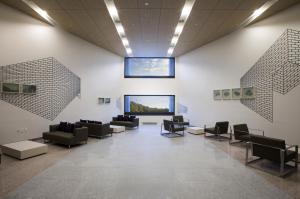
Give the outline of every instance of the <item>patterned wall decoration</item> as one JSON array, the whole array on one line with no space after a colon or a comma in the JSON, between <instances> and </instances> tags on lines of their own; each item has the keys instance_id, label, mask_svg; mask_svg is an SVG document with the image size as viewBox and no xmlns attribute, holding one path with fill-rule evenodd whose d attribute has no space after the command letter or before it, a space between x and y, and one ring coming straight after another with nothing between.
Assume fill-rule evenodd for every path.
<instances>
[{"instance_id":1,"label":"patterned wall decoration","mask_svg":"<svg viewBox=\"0 0 300 199\"><path fill-rule=\"evenodd\" d=\"M74 98L80 94L80 78L52 57L10 65L0 67L0 82L36 85L37 89L36 94L31 95L19 93L21 94L0 93L0 99L13 105L50 120L54 120L59 114Z\"/></svg>"},{"instance_id":2,"label":"patterned wall decoration","mask_svg":"<svg viewBox=\"0 0 300 199\"><path fill-rule=\"evenodd\" d=\"M254 65L240 80L241 87L256 87L256 99L241 99L241 103L248 107L269 121L273 123L273 93L274 91L284 95L300 84L300 31L289 29L288 28Z\"/></svg>"}]
</instances>

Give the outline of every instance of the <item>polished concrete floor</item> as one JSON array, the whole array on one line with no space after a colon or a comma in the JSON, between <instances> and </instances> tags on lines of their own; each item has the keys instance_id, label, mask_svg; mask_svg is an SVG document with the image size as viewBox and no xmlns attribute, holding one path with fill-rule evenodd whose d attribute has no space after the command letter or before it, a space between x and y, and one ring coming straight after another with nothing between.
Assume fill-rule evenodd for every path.
<instances>
[{"instance_id":1,"label":"polished concrete floor","mask_svg":"<svg viewBox=\"0 0 300 199\"><path fill-rule=\"evenodd\" d=\"M300 198L299 172L292 174L284 179L244 166L245 148L241 145L231 146L226 142L219 142L199 136L187 134L182 138L166 138L159 135L159 126L142 126L137 130L129 130L125 133L117 134L110 138L100 140L90 139L88 144L70 149L50 144L48 154L21 161L5 156L3 158L3 162L0 166L0 197L6 195L6 198L58 198L62 196L66 198L201 198L249 198L255 196L259 198L289 198L283 193L287 193L293 198ZM76 193L62 195L63 191L70 193L73 187ZM52 196L48 194L53 192L60 193ZM258 195L253 195L252 191L256 190ZM63 183L72 186L61 185ZM45 188L51 189L46 192ZM239 193L238 188L243 191Z\"/></svg>"}]
</instances>

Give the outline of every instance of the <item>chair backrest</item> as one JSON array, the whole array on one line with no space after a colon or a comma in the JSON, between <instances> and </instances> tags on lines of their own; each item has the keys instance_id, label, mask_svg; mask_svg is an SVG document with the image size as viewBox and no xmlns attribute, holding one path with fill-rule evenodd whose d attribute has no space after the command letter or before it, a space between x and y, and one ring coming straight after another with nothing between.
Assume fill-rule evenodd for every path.
<instances>
[{"instance_id":1,"label":"chair backrest","mask_svg":"<svg viewBox=\"0 0 300 199\"><path fill-rule=\"evenodd\" d=\"M278 139L274 138L267 137L259 135L251 135L250 140L252 144L253 155L259 157L273 161L280 162L280 149L285 150L286 146L285 144L285 140Z\"/></svg>"},{"instance_id":2,"label":"chair backrest","mask_svg":"<svg viewBox=\"0 0 300 199\"><path fill-rule=\"evenodd\" d=\"M164 128L164 130L169 131L171 131L173 123L172 121L168 120L163 120Z\"/></svg>"},{"instance_id":3,"label":"chair backrest","mask_svg":"<svg viewBox=\"0 0 300 199\"><path fill-rule=\"evenodd\" d=\"M171 119L175 122L184 122L184 119L182 115L177 115L173 116L173 119Z\"/></svg>"},{"instance_id":4,"label":"chair backrest","mask_svg":"<svg viewBox=\"0 0 300 199\"><path fill-rule=\"evenodd\" d=\"M235 124L237 125L233 125L234 134L236 138L242 135L247 135L249 134L249 130L247 124Z\"/></svg>"},{"instance_id":5,"label":"chair backrest","mask_svg":"<svg viewBox=\"0 0 300 199\"><path fill-rule=\"evenodd\" d=\"M217 129L219 130L219 134L224 134L228 133L229 122L228 121L224 121L222 122L216 122L215 127L216 131Z\"/></svg>"}]
</instances>

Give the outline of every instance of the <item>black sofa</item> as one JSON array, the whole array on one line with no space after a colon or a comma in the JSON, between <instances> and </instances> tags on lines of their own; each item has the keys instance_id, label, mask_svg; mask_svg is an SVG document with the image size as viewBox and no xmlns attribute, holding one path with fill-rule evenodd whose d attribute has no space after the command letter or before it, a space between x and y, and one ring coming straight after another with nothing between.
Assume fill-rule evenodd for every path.
<instances>
[{"instance_id":1,"label":"black sofa","mask_svg":"<svg viewBox=\"0 0 300 199\"><path fill-rule=\"evenodd\" d=\"M286 145L285 140L267 137L259 135L251 135L250 138L250 142L247 142L246 159L246 165L248 165L260 159L266 159L280 164L280 169L279 176L283 176L289 173L294 170L297 170L298 165L298 147L297 145L289 146ZM285 172L285 167L287 167L286 163L293 161L295 164L292 170L286 171ZM249 162L249 154L248 156L250 149L252 152L252 156L254 156L258 157L258 159L250 160ZM289 150L293 148L296 150Z\"/></svg>"},{"instance_id":2,"label":"black sofa","mask_svg":"<svg viewBox=\"0 0 300 199\"><path fill-rule=\"evenodd\" d=\"M134 128L139 126L139 118L137 118L134 116L128 116L118 115L117 117L113 117L112 120L114 120L110 122L110 125L123 126L131 128Z\"/></svg>"},{"instance_id":3,"label":"black sofa","mask_svg":"<svg viewBox=\"0 0 300 199\"><path fill-rule=\"evenodd\" d=\"M78 122L75 123L81 126L89 128L88 129L88 136L90 137L103 138L108 136L112 136L112 130L109 123L103 124L101 123L103 122L98 122L86 120L81 120Z\"/></svg>"},{"instance_id":4,"label":"black sofa","mask_svg":"<svg viewBox=\"0 0 300 199\"><path fill-rule=\"evenodd\" d=\"M63 123L61 122L60 124L52 125L49 126L49 132L44 132L43 134L43 138L45 142L52 142L65 145L69 147L69 148L73 145L81 144L82 142L87 143L88 137L88 128L86 127L81 127L74 124L69 124Z\"/></svg>"}]
</instances>

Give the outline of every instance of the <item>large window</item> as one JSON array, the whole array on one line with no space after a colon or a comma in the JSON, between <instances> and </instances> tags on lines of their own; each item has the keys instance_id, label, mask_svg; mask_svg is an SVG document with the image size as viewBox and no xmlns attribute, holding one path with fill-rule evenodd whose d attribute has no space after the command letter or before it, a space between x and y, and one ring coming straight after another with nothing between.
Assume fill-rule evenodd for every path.
<instances>
[{"instance_id":1,"label":"large window","mask_svg":"<svg viewBox=\"0 0 300 199\"><path fill-rule=\"evenodd\" d=\"M124 114L131 115L174 115L175 113L175 96L173 95L124 95Z\"/></svg>"},{"instance_id":2,"label":"large window","mask_svg":"<svg viewBox=\"0 0 300 199\"><path fill-rule=\"evenodd\" d=\"M127 78L174 78L175 76L175 58L156 58L130 57L126 57L124 61L124 77Z\"/></svg>"}]
</instances>

